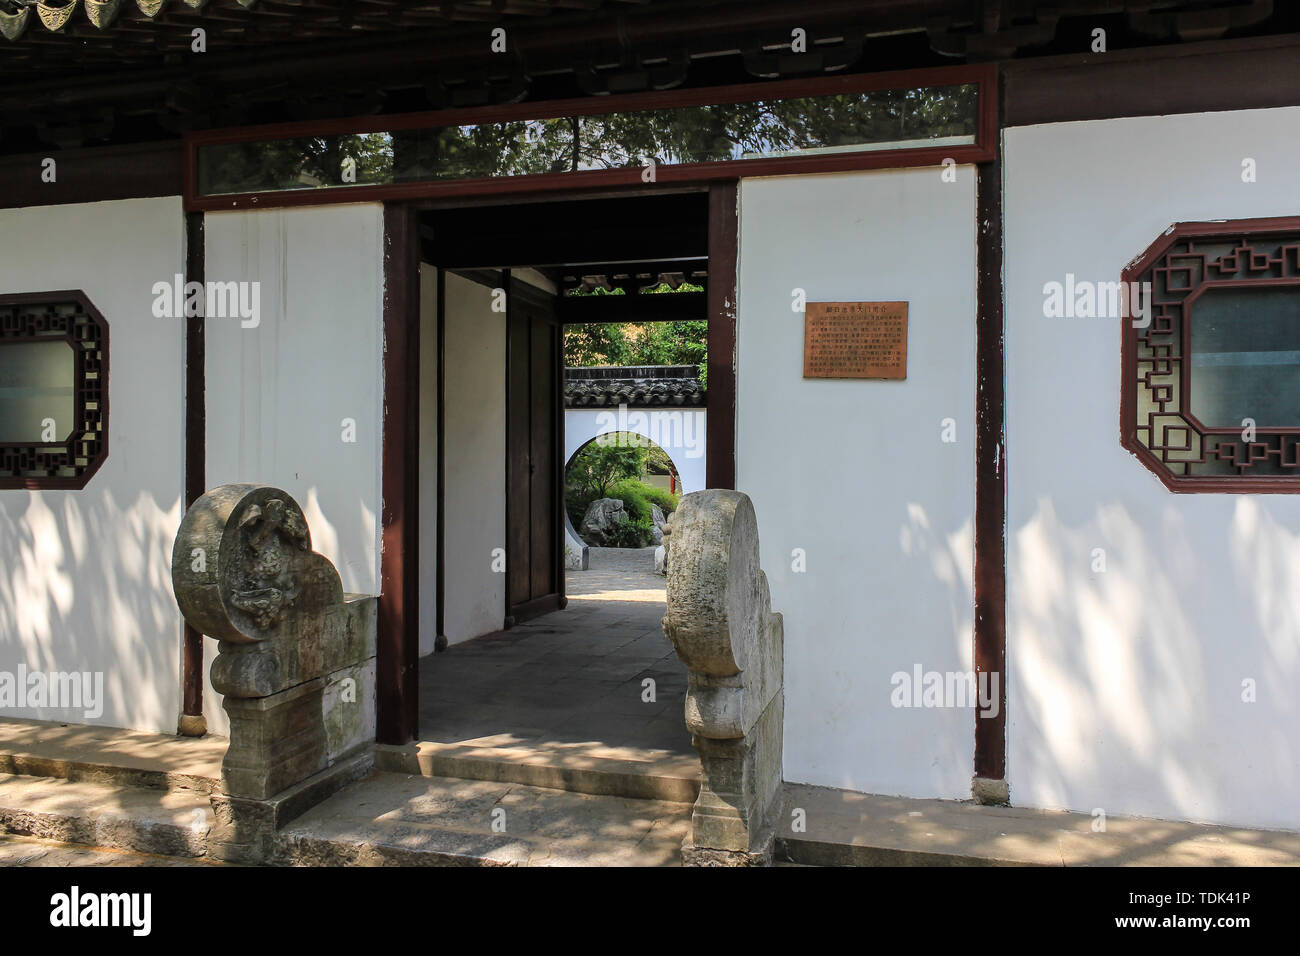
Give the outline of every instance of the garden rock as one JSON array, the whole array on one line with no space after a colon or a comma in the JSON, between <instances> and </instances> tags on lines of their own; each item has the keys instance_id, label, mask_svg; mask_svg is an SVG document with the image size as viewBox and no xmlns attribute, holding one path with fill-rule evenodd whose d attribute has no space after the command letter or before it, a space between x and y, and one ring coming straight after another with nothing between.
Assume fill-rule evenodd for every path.
<instances>
[{"instance_id":1,"label":"garden rock","mask_svg":"<svg viewBox=\"0 0 1300 956\"><path fill-rule=\"evenodd\" d=\"M656 505L652 504L651 508L652 516L652 543L660 546L663 542L663 528L667 520L662 510Z\"/></svg>"},{"instance_id":2,"label":"garden rock","mask_svg":"<svg viewBox=\"0 0 1300 956\"><path fill-rule=\"evenodd\" d=\"M627 514L623 500L611 498L599 498L590 503L579 527L579 532L589 545L606 546L612 542L613 536L620 522Z\"/></svg>"}]
</instances>

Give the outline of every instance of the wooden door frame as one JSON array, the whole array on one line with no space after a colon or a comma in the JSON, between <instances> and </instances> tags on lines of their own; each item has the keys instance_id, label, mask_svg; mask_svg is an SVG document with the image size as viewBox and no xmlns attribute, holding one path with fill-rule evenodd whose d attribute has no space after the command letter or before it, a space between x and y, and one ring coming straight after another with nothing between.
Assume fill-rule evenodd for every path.
<instances>
[{"instance_id":1,"label":"wooden door frame","mask_svg":"<svg viewBox=\"0 0 1300 956\"><path fill-rule=\"evenodd\" d=\"M419 736L419 530L420 262L419 212L468 204L462 199L387 202L384 206L383 410L381 557L376 676L377 742L403 745ZM709 488L735 488L736 311L737 215L738 178L709 184L709 280L708 305L710 372L706 441ZM437 557L437 637L443 643L444 428L445 336L443 309L438 305L438 428ZM556 462L560 469L557 541L560 607L564 607L563 436L563 401L559 401ZM653 196L659 189L632 186L613 190L550 191L536 200ZM440 293L445 280L438 266ZM479 199L471 204L501 204ZM561 349L559 380L563 381Z\"/></svg>"}]
</instances>

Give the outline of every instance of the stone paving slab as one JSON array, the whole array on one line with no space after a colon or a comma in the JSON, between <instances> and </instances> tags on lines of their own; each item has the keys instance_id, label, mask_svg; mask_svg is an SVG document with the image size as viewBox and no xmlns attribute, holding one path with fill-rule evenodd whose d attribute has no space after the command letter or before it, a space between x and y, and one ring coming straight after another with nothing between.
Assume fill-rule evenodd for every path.
<instances>
[{"instance_id":1,"label":"stone paving slab","mask_svg":"<svg viewBox=\"0 0 1300 956\"><path fill-rule=\"evenodd\" d=\"M680 866L680 845L688 830L691 807L687 804L592 795L494 782L377 773L306 813L282 831L289 862L301 865L357 865Z\"/></svg>"},{"instance_id":2,"label":"stone paving slab","mask_svg":"<svg viewBox=\"0 0 1300 956\"><path fill-rule=\"evenodd\" d=\"M420 661L420 754L403 761L393 757L386 769L431 775L452 775L657 799L692 800L698 791L699 761L684 720L687 673L661 629L666 600L665 579L653 572L653 549L594 549L591 571L567 573L568 608L454 646ZM653 700L647 700L646 679L653 680Z\"/></svg>"},{"instance_id":3,"label":"stone paving slab","mask_svg":"<svg viewBox=\"0 0 1300 956\"><path fill-rule=\"evenodd\" d=\"M128 786L199 790L208 794L219 786L221 763L229 741L219 736L192 738L114 728L6 718L0 720L0 773L51 777Z\"/></svg>"},{"instance_id":4,"label":"stone paving slab","mask_svg":"<svg viewBox=\"0 0 1300 956\"><path fill-rule=\"evenodd\" d=\"M125 787L61 778L0 775L0 832L60 842L121 849L172 856L202 856L206 851L206 838L213 821L208 795L199 791Z\"/></svg>"},{"instance_id":5,"label":"stone paving slab","mask_svg":"<svg viewBox=\"0 0 1300 956\"><path fill-rule=\"evenodd\" d=\"M1105 832L1094 832L1092 815L1072 812L982 806L974 803L881 796L787 783L779 844L788 861L824 865L1238 866L1300 865L1300 833L1210 826L1151 819L1108 817ZM804 810L807 832L792 833L793 810Z\"/></svg>"}]
</instances>

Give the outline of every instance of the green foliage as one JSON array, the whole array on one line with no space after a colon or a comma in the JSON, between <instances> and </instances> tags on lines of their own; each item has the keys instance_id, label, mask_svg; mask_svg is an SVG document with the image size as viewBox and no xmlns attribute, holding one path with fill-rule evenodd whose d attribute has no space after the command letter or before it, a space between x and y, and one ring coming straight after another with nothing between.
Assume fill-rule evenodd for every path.
<instances>
[{"instance_id":1,"label":"green foliage","mask_svg":"<svg viewBox=\"0 0 1300 956\"><path fill-rule=\"evenodd\" d=\"M888 90L740 103L619 112L603 115L523 119L417 130L293 138L205 147L200 157L202 183L208 190L232 192L340 184L340 164L346 156L356 160L358 184L516 176L598 169L715 161L858 144L972 134L975 130L977 86L965 84L945 87Z\"/></svg>"},{"instance_id":2,"label":"green foliage","mask_svg":"<svg viewBox=\"0 0 1300 956\"><path fill-rule=\"evenodd\" d=\"M622 501L628 514L632 519L649 521L651 517L651 500L645 493L649 487L637 479L619 481L610 488L607 497L616 498Z\"/></svg>"},{"instance_id":3,"label":"green foliage","mask_svg":"<svg viewBox=\"0 0 1300 956\"><path fill-rule=\"evenodd\" d=\"M604 492L598 492L594 487L573 481L572 470L566 482L565 505L571 522L577 530L592 501L604 497L613 498L622 501L627 514L612 535L615 547L645 547L651 543L653 527L653 505L657 505L666 516L676 509L680 497L664 490L647 484L636 478L625 478L611 484Z\"/></svg>"},{"instance_id":4,"label":"green foliage","mask_svg":"<svg viewBox=\"0 0 1300 956\"><path fill-rule=\"evenodd\" d=\"M592 500L595 500L591 493L583 489L566 484L565 493L565 507L570 521L576 532L580 527L581 523Z\"/></svg>"},{"instance_id":5,"label":"green foliage","mask_svg":"<svg viewBox=\"0 0 1300 956\"><path fill-rule=\"evenodd\" d=\"M611 485L622 480L640 477L648 451L645 447L614 442L603 444L598 440L587 444L573 460L566 475L566 484L590 493L590 499L612 496L608 494Z\"/></svg>"},{"instance_id":6,"label":"green foliage","mask_svg":"<svg viewBox=\"0 0 1300 956\"><path fill-rule=\"evenodd\" d=\"M662 488L640 482L643 495L653 504L658 505L660 509L666 516L676 510L680 501L680 495L672 493Z\"/></svg>"},{"instance_id":7,"label":"green foliage","mask_svg":"<svg viewBox=\"0 0 1300 956\"><path fill-rule=\"evenodd\" d=\"M625 325L616 323L603 324L579 324L566 326L564 332L564 359L567 367L621 366L637 364L632 358L632 344L628 337Z\"/></svg>"},{"instance_id":8,"label":"green foliage","mask_svg":"<svg viewBox=\"0 0 1300 956\"><path fill-rule=\"evenodd\" d=\"M565 365L569 367L695 365L699 367L701 381L707 389L707 323L704 319L633 324L626 323L580 324L566 326L564 334Z\"/></svg>"},{"instance_id":9,"label":"green foliage","mask_svg":"<svg viewBox=\"0 0 1300 956\"><path fill-rule=\"evenodd\" d=\"M675 469L670 458L664 450L658 445L651 445L648 450L645 468L647 474L666 475L673 473Z\"/></svg>"},{"instance_id":10,"label":"green foliage","mask_svg":"<svg viewBox=\"0 0 1300 956\"><path fill-rule=\"evenodd\" d=\"M612 546L624 548L637 548L646 547L652 539L652 521L648 518L643 519L639 518L633 519L623 516L611 534Z\"/></svg>"}]
</instances>

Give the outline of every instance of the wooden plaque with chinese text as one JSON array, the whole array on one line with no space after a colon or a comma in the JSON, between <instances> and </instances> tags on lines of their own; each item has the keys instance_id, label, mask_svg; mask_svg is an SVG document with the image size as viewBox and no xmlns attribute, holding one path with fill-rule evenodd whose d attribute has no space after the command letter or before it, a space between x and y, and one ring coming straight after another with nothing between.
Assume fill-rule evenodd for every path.
<instances>
[{"instance_id":1,"label":"wooden plaque with chinese text","mask_svg":"<svg viewBox=\"0 0 1300 956\"><path fill-rule=\"evenodd\" d=\"M804 378L906 379L907 365L908 302L807 302L805 309Z\"/></svg>"}]
</instances>

